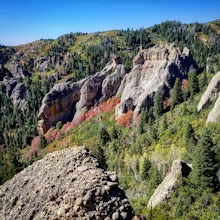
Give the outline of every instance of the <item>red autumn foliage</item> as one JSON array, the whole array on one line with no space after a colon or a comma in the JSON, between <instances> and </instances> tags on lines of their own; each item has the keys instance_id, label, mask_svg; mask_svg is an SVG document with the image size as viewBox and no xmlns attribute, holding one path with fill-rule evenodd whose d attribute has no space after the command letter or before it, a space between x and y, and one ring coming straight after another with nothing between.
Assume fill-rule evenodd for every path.
<instances>
[{"instance_id":1,"label":"red autumn foliage","mask_svg":"<svg viewBox=\"0 0 220 220\"><path fill-rule=\"evenodd\" d=\"M98 106L94 108L92 107L89 111L82 115L81 115L77 121L77 122L80 121L78 124L82 121L88 121L92 118L96 117L98 114L107 113L109 112L116 107L117 104L120 103L120 99L115 97L112 98L104 102L99 104Z\"/></svg>"},{"instance_id":2,"label":"red autumn foliage","mask_svg":"<svg viewBox=\"0 0 220 220\"><path fill-rule=\"evenodd\" d=\"M98 105L98 109L97 110L98 114L105 112L106 113L110 112L110 111L116 107L116 105L120 103L120 99L115 97L111 98L113 99L106 100L108 101L102 103Z\"/></svg>"},{"instance_id":3,"label":"red autumn foliage","mask_svg":"<svg viewBox=\"0 0 220 220\"><path fill-rule=\"evenodd\" d=\"M37 136L33 138L31 144L31 149L27 152L26 157L29 159L37 154L39 150L40 140L40 136Z\"/></svg>"},{"instance_id":4,"label":"red autumn foliage","mask_svg":"<svg viewBox=\"0 0 220 220\"><path fill-rule=\"evenodd\" d=\"M120 103L120 99L115 97L111 98L113 99L109 99L109 100L99 104L97 107L93 108L90 109L87 113L83 114L80 115L77 120L74 121L74 123L70 122L68 122L63 125L61 130L54 128L50 128L44 135L45 138L48 144L55 140L59 138L61 134L65 134L74 127L75 127L84 121L88 121L99 114L103 113L107 113L109 112L116 107L117 104ZM39 150L40 141L40 137L38 136L34 137L31 144L31 148L27 153L27 158L31 158L32 156L36 155ZM104 120L103 116L102 118L101 116L100 121Z\"/></svg>"},{"instance_id":5,"label":"red autumn foliage","mask_svg":"<svg viewBox=\"0 0 220 220\"><path fill-rule=\"evenodd\" d=\"M64 134L66 133L74 127L74 124L72 122L68 122L66 123L62 126L61 133L65 133Z\"/></svg>"},{"instance_id":6,"label":"red autumn foliage","mask_svg":"<svg viewBox=\"0 0 220 220\"><path fill-rule=\"evenodd\" d=\"M134 114L132 110L131 110L126 113L120 116L117 120L118 125L126 127L129 127L131 125L132 121L133 114Z\"/></svg>"},{"instance_id":7,"label":"red autumn foliage","mask_svg":"<svg viewBox=\"0 0 220 220\"><path fill-rule=\"evenodd\" d=\"M77 126L82 122L85 121L85 114L80 114L82 115L78 116L78 118L74 120L73 126L74 124L75 128Z\"/></svg>"},{"instance_id":8,"label":"red autumn foliage","mask_svg":"<svg viewBox=\"0 0 220 220\"><path fill-rule=\"evenodd\" d=\"M95 108L91 108L86 114L85 112L85 121L89 121L89 120L97 115L94 109Z\"/></svg>"},{"instance_id":9,"label":"red autumn foliage","mask_svg":"<svg viewBox=\"0 0 220 220\"><path fill-rule=\"evenodd\" d=\"M47 143L49 143L53 141L54 140L59 138L61 134L59 130L58 129L50 128L45 134L45 136L44 134L46 141L47 139Z\"/></svg>"}]
</instances>

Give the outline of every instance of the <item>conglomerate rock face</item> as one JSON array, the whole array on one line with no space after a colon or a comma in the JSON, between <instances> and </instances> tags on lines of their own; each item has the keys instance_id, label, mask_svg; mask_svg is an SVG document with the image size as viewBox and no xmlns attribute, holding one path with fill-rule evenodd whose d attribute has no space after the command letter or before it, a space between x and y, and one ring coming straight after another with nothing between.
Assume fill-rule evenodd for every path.
<instances>
[{"instance_id":1,"label":"conglomerate rock face","mask_svg":"<svg viewBox=\"0 0 220 220\"><path fill-rule=\"evenodd\" d=\"M85 147L75 147L48 154L42 159L34 163L16 175L10 180L0 187L0 219L71 219L132 219L133 215L133 211L123 191L119 185L116 173L108 172L100 168L98 162Z\"/></svg>"}]
</instances>

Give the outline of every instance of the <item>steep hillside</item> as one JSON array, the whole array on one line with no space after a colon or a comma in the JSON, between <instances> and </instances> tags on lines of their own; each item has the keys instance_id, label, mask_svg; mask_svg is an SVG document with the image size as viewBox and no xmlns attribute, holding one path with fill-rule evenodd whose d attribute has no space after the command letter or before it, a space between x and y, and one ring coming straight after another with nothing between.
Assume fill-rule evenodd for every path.
<instances>
[{"instance_id":1,"label":"steep hillside","mask_svg":"<svg viewBox=\"0 0 220 220\"><path fill-rule=\"evenodd\" d=\"M220 68L220 22L216 21L203 24L196 23L188 24L172 21L167 21L146 29L111 31L91 34L75 33L64 35L54 40L40 40L29 44L12 47L0 47L0 184L11 178L25 167L50 152L71 146L77 146L86 145L97 158L102 166L118 173L120 182L124 189L136 213L142 214L151 219L216 219L218 215L217 211L220 207L219 190L220 168L220 124L218 123L219 99L216 101L219 91L218 74L211 80L214 75ZM170 171L171 165L175 160L182 160L186 163L192 164L192 171L187 178L174 178L177 184L165 203L156 206L153 210L147 206L149 200L155 189ZM206 120L213 122L213 111L215 118L214 123L207 123Z\"/></svg>"}]
</instances>

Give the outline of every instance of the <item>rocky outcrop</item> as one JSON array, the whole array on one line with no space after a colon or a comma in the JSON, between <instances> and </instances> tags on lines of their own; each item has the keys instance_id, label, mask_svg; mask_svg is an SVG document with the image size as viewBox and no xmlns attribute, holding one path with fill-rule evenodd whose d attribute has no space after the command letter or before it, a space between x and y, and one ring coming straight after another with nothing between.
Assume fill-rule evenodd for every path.
<instances>
[{"instance_id":1,"label":"rocky outcrop","mask_svg":"<svg viewBox=\"0 0 220 220\"><path fill-rule=\"evenodd\" d=\"M112 74L107 76L103 81L102 86L102 96L101 101L105 101L112 97L116 95L117 92L119 87L120 87L121 82L125 75L129 72L129 68L128 68L124 65L117 65L115 70Z\"/></svg>"},{"instance_id":2,"label":"rocky outcrop","mask_svg":"<svg viewBox=\"0 0 220 220\"><path fill-rule=\"evenodd\" d=\"M187 78L187 74L189 71L196 70L196 65L190 54L188 49L184 48L183 52L181 53L180 49L171 44L172 45L155 46L151 48L140 51L133 59L133 68L131 72L125 76L123 80L117 93L117 95L121 96L121 102L118 106L116 110L116 117L124 113L129 110L134 110L134 115L138 115L142 107L150 106L153 95L158 89L160 87L171 89L175 81L176 77L182 78ZM130 109L126 107L124 106L130 106Z\"/></svg>"},{"instance_id":3,"label":"rocky outcrop","mask_svg":"<svg viewBox=\"0 0 220 220\"><path fill-rule=\"evenodd\" d=\"M27 101L23 98L25 98L26 87L22 83L18 83L16 79L5 76L4 79L5 80L1 82L2 87L4 87L7 95L12 101L13 104L18 107L22 110L25 110L27 107Z\"/></svg>"},{"instance_id":4,"label":"rocky outcrop","mask_svg":"<svg viewBox=\"0 0 220 220\"><path fill-rule=\"evenodd\" d=\"M23 110L27 108L27 101L24 100L24 96L25 94L26 88L22 83L18 83L13 90L10 97L14 105L19 107L19 108Z\"/></svg>"},{"instance_id":5,"label":"rocky outcrop","mask_svg":"<svg viewBox=\"0 0 220 220\"><path fill-rule=\"evenodd\" d=\"M100 72L99 72L92 76L87 78L85 82L82 86L80 90L80 99L76 106L76 113L74 117L74 120L77 120L80 115L84 112L90 107L94 104L94 100L96 99L97 101L101 98L102 94L101 93L102 83L106 76L112 72L113 68L115 68L115 64L113 63L109 65L108 65Z\"/></svg>"},{"instance_id":6,"label":"rocky outcrop","mask_svg":"<svg viewBox=\"0 0 220 220\"><path fill-rule=\"evenodd\" d=\"M211 122L220 123L220 94L219 92L219 96L214 105L214 106L208 115L207 122L207 123Z\"/></svg>"},{"instance_id":7,"label":"rocky outcrop","mask_svg":"<svg viewBox=\"0 0 220 220\"><path fill-rule=\"evenodd\" d=\"M44 98L42 101L42 104L40 108L38 116L39 120L38 124L39 130L41 133L45 133L50 127L50 126L54 126L59 121L65 122L66 121L71 120L76 110L75 111L75 106L78 101L79 101L80 97L80 89L84 81L80 81L76 83L70 82L72 81L66 81L68 82L57 84L55 84L55 85Z\"/></svg>"},{"instance_id":8,"label":"rocky outcrop","mask_svg":"<svg viewBox=\"0 0 220 220\"><path fill-rule=\"evenodd\" d=\"M26 67L21 65L19 62L19 61L16 60L7 64L7 68L10 72L14 78L24 77L25 76L29 76L31 75L28 71Z\"/></svg>"},{"instance_id":9,"label":"rocky outcrop","mask_svg":"<svg viewBox=\"0 0 220 220\"><path fill-rule=\"evenodd\" d=\"M0 187L0 219L71 219L79 219L83 220L92 219L132 219L133 215L133 211L123 191L119 186L117 176L115 173L105 171L99 167L98 162L85 147L74 147L49 154L42 159L34 163L15 176Z\"/></svg>"},{"instance_id":10,"label":"rocky outcrop","mask_svg":"<svg viewBox=\"0 0 220 220\"><path fill-rule=\"evenodd\" d=\"M111 62L107 64L105 68L100 72L88 78L85 82L81 88L80 93L80 99L76 106L76 113L73 120L77 120L80 115L84 112L90 107L94 105L94 101L99 102L105 101L113 96L115 96L118 89L123 78L128 72L128 68L121 64L117 63L120 62L118 58L114 58Z\"/></svg>"},{"instance_id":11,"label":"rocky outcrop","mask_svg":"<svg viewBox=\"0 0 220 220\"><path fill-rule=\"evenodd\" d=\"M42 72L50 70L51 68L53 69L58 73L64 75L70 72L72 67L73 54L68 52L64 55L59 54L61 55L45 56L41 56L37 57L34 61L34 65L39 72Z\"/></svg>"},{"instance_id":12,"label":"rocky outcrop","mask_svg":"<svg viewBox=\"0 0 220 220\"><path fill-rule=\"evenodd\" d=\"M99 102L104 101L111 97L115 95L120 85L121 80L123 79L124 75L128 73L128 68L121 64L119 59L116 57L110 62L109 62L103 70L78 82L73 82L70 80L64 83L56 84L44 98L38 115L39 121L38 127L40 132L44 133L52 126L56 125L57 122L60 121L64 122L72 120L76 122L81 114L88 110L95 102Z\"/></svg>"},{"instance_id":13,"label":"rocky outcrop","mask_svg":"<svg viewBox=\"0 0 220 220\"><path fill-rule=\"evenodd\" d=\"M170 199L171 195L176 189L178 185L178 177L187 177L191 171L191 168L184 162L180 160L175 160L172 165L171 170L171 171L165 178L162 182L156 189L150 199L148 203L148 208L153 208L159 204L163 203L161 202L166 202Z\"/></svg>"},{"instance_id":14,"label":"rocky outcrop","mask_svg":"<svg viewBox=\"0 0 220 220\"><path fill-rule=\"evenodd\" d=\"M199 112L200 111L204 108L213 100L217 98L220 91L220 72L217 72L213 77L210 82L206 90L202 96L199 103L197 107L197 111Z\"/></svg>"},{"instance_id":15,"label":"rocky outcrop","mask_svg":"<svg viewBox=\"0 0 220 220\"><path fill-rule=\"evenodd\" d=\"M187 73L192 70L196 70L196 65L190 54L188 49L184 48L183 52L180 52L180 49L171 44L172 45L156 46L139 52L133 60L134 66L130 73L128 68L121 64L119 57L114 57L112 61L107 64L103 70L87 78L80 82L74 83L70 82L57 85L46 95L42 103L39 114L39 128L44 133L48 130L50 126L54 126L59 121L67 122L71 117L75 123L84 112L85 112L96 103L99 103L108 99L116 95L121 97L121 101L116 110L116 117L130 110L134 110L134 117L140 112L141 108L151 105L154 94L161 86L166 94L168 93L175 81L176 77L182 78L187 78ZM68 89L73 87L75 89Z\"/></svg>"}]
</instances>

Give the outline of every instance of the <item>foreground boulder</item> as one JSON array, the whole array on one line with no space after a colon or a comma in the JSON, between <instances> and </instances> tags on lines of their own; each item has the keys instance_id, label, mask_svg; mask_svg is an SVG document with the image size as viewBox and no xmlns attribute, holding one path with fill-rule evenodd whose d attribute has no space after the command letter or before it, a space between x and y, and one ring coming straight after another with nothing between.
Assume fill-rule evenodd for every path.
<instances>
[{"instance_id":1,"label":"foreground boulder","mask_svg":"<svg viewBox=\"0 0 220 220\"><path fill-rule=\"evenodd\" d=\"M133 68L131 72L125 76L117 93L118 96L121 96L121 102L118 106L116 110L116 116L120 116L121 114L125 113L130 110L134 110L134 115L138 115L143 107L150 107L154 93L161 87L168 91L173 87L176 78L182 79L187 78L188 71L196 71L197 68L195 63L187 48L185 48L181 53L180 49L173 44L169 45L155 46L151 48L142 50L134 57L133 62Z\"/></svg>"},{"instance_id":2,"label":"foreground boulder","mask_svg":"<svg viewBox=\"0 0 220 220\"><path fill-rule=\"evenodd\" d=\"M133 215L133 211L122 189L119 187L117 177L115 173L107 172L100 168L98 162L85 147L74 147L49 154L42 159L34 163L15 176L10 180L0 187L0 219L83 219L132 219Z\"/></svg>"},{"instance_id":3,"label":"foreground boulder","mask_svg":"<svg viewBox=\"0 0 220 220\"><path fill-rule=\"evenodd\" d=\"M153 208L158 205L164 202L166 202L170 199L172 194L176 189L178 185L178 178L182 176L183 177L187 177L191 171L191 168L184 162L180 160L175 160L172 165L171 170L171 172L166 176L162 182L156 189L150 199L148 203L148 208Z\"/></svg>"}]
</instances>

